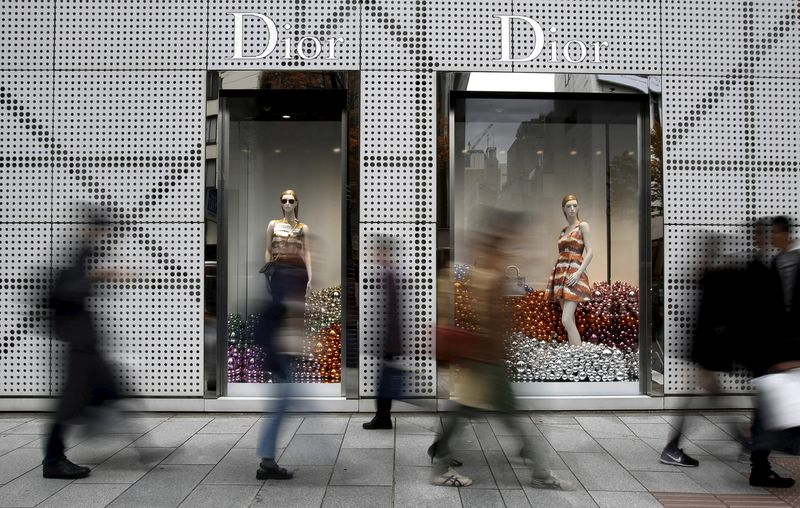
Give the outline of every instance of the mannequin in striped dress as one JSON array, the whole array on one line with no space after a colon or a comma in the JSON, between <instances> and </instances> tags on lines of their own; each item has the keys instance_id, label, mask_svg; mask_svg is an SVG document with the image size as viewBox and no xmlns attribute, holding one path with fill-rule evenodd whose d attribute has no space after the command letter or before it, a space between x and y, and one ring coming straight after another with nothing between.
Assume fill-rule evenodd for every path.
<instances>
[{"instance_id":1,"label":"mannequin in striped dress","mask_svg":"<svg viewBox=\"0 0 800 508\"><path fill-rule=\"evenodd\" d=\"M585 272L593 256L590 240L590 229L588 223L579 219L579 207L577 198L573 195L566 195L562 200L562 210L567 221L567 226L561 231L558 242L559 256L548 282L547 295L550 300L558 301L562 310L562 323L567 333L569 343L574 346L580 346L582 342L575 320L575 311L579 303L590 300L590 287L588 278Z\"/></svg>"}]
</instances>

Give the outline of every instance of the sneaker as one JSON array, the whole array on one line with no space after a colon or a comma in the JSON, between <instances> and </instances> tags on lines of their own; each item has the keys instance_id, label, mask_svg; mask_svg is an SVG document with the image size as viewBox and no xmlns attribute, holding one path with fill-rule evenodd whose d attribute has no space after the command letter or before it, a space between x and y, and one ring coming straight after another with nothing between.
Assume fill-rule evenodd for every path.
<instances>
[{"instance_id":1,"label":"sneaker","mask_svg":"<svg viewBox=\"0 0 800 508\"><path fill-rule=\"evenodd\" d=\"M757 474L751 473L749 480L749 484L752 486L774 488L790 488L795 484L795 480L791 478L783 478L773 471L770 471L766 474Z\"/></svg>"},{"instance_id":2,"label":"sneaker","mask_svg":"<svg viewBox=\"0 0 800 508\"><path fill-rule=\"evenodd\" d=\"M465 487L470 485L474 482L470 478L458 473L452 469L450 469L442 474L432 478L431 485L457 487Z\"/></svg>"},{"instance_id":3,"label":"sneaker","mask_svg":"<svg viewBox=\"0 0 800 508\"><path fill-rule=\"evenodd\" d=\"M256 478L259 480L265 480L269 479L278 480L287 480L293 478L293 473L283 468L277 466L273 467L268 467L260 466L256 474Z\"/></svg>"},{"instance_id":4,"label":"sneaker","mask_svg":"<svg viewBox=\"0 0 800 508\"><path fill-rule=\"evenodd\" d=\"M543 478L532 477L531 481L531 485L533 488L558 490L567 491L575 490L576 485L572 480L566 479L561 479L551 474L547 477Z\"/></svg>"},{"instance_id":5,"label":"sneaker","mask_svg":"<svg viewBox=\"0 0 800 508\"><path fill-rule=\"evenodd\" d=\"M43 464L43 478L69 479L77 479L87 477L90 473L90 468L77 465L65 458L53 464Z\"/></svg>"},{"instance_id":6,"label":"sneaker","mask_svg":"<svg viewBox=\"0 0 800 508\"><path fill-rule=\"evenodd\" d=\"M393 428L391 419L379 419L378 417L374 417L373 419L368 422L363 423L361 427L367 430L386 429L391 429Z\"/></svg>"},{"instance_id":7,"label":"sneaker","mask_svg":"<svg viewBox=\"0 0 800 508\"><path fill-rule=\"evenodd\" d=\"M699 461L689 456L683 452L683 449L670 450L665 448L662 452L660 458L660 462L665 464L686 467L696 467L699 465Z\"/></svg>"}]
</instances>

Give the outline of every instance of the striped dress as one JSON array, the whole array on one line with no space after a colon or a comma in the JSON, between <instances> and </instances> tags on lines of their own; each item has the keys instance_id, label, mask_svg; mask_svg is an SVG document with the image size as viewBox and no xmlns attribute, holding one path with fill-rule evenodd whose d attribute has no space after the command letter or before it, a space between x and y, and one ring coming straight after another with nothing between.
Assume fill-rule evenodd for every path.
<instances>
[{"instance_id":1,"label":"striped dress","mask_svg":"<svg viewBox=\"0 0 800 508\"><path fill-rule=\"evenodd\" d=\"M584 272L573 286L566 286L567 277L577 272L583 262L584 243L579 223L567 233L568 226L563 229L558 241L559 256L548 282L546 293L549 300L565 300L579 302L590 301L590 289L588 276Z\"/></svg>"}]
</instances>

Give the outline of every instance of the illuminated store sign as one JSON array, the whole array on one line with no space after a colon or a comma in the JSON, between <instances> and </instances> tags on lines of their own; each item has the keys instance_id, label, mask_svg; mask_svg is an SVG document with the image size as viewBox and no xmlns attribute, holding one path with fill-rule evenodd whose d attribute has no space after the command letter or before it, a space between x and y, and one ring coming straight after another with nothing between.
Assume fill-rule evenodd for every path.
<instances>
[{"instance_id":1,"label":"illuminated store sign","mask_svg":"<svg viewBox=\"0 0 800 508\"><path fill-rule=\"evenodd\" d=\"M545 49L545 29L535 20L526 16L516 15L497 15L492 16L501 20L501 58L492 60L498 62L523 62L530 61L538 57ZM561 56L568 62L577 63L585 61L589 55L591 47L592 63L602 63L601 50L609 46L608 42L595 42L588 44L578 40L569 40L563 46L559 46L557 41L551 41L547 44L548 49L546 54L550 62L558 62ZM528 24L534 33L534 42L533 47L527 56L514 58L511 53L511 20L517 20ZM559 30L555 27L549 27L548 32L553 35ZM573 52L578 54L577 58L573 56Z\"/></svg>"},{"instance_id":2,"label":"illuminated store sign","mask_svg":"<svg viewBox=\"0 0 800 508\"><path fill-rule=\"evenodd\" d=\"M277 25L272 19L263 14L250 12L230 13L234 18L234 43L233 60L257 60L267 58L277 47L280 39L280 49L283 59L292 59L296 56L304 60L311 60L319 58L335 61L337 45L345 42L343 37L332 37L324 40L313 36L306 36L295 39L291 34L280 38ZM252 18L255 23L262 23L267 31L266 45L259 54L244 55L244 40L245 36L244 23L245 18ZM293 25L286 23L281 27L287 31L293 29Z\"/></svg>"}]
</instances>

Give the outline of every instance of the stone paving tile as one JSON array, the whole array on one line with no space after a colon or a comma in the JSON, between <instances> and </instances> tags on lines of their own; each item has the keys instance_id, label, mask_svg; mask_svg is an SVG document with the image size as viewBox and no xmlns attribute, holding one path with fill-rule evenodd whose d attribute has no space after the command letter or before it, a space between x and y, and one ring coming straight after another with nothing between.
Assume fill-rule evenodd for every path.
<instances>
[{"instance_id":1,"label":"stone paving tile","mask_svg":"<svg viewBox=\"0 0 800 508\"><path fill-rule=\"evenodd\" d=\"M216 417L208 424L198 431L198 433L243 434L250 430L260 418L256 416L238 416L226 417Z\"/></svg>"},{"instance_id":2,"label":"stone paving tile","mask_svg":"<svg viewBox=\"0 0 800 508\"><path fill-rule=\"evenodd\" d=\"M133 443L133 446L140 447L179 447L197 432L211 421L211 418L172 418L158 425Z\"/></svg>"},{"instance_id":3,"label":"stone paving tile","mask_svg":"<svg viewBox=\"0 0 800 508\"><path fill-rule=\"evenodd\" d=\"M191 494L178 506L188 508L217 508L221 507L230 508L244 508L249 507L259 492L260 486L226 485L207 485L201 484L194 489Z\"/></svg>"},{"instance_id":4,"label":"stone paving tile","mask_svg":"<svg viewBox=\"0 0 800 508\"><path fill-rule=\"evenodd\" d=\"M531 506L524 491L514 489L516 490L501 490L502 498L506 508L530 508Z\"/></svg>"},{"instance_id":5,"label":"stone paving tile","mask_svg":"<svg viewBox=\"0 0 800 508\"><path fill-rule=\"evenodd\" d=\"M354 448L341 450L335 464L333 476L329 485L356 486L393 486L393 449L368 449Z\"/></svg>"},{"instance_id":6,"label":"stone paving tile","mask_svg":"<svg viewBox=\"0 0 800 508\"><path fill-rule=\"evenodd\" d=\"M504 418L496 416L490 416L487 419L492 429L496 436L519 435L524 435L541 436L541 432L528 416L514 415L509 417L511 428Z\"/></svg>"},{"instance_id":7,"label":"stone paving tile","mask_svg":"<svg viewBox=\"0 0 800 508\"><path fill-rule=\"evenodd\" d=\"M633 432L616 416L608 415L602 416L580 416L576 418L579 423L588 434L595 438L603 438L630 437L634 436Z\"/></svg>"},{"instance_id":8,"label":"stone paving tile","mask_svg":"<svg viewBox=\"0 0 800 508\"><path fill-rule=\"evenodd\" d=\"M501 451L502 449L490 424L485 422L473 422L472 425L473 429L478 439L481 449L485 451L495 450L496 451Z\"/></svg>"},{"instance_id":9,"label":"stone paving tile","mask_svg":"<svg viewBox=\"0 0 800 508\"><path fill-rule=\"evenodd\" d=\"M5 484L21 476L34 468L40 464L43 458L43 453L41 449L27 448L19 448L0 457L0 484Z\"/></svg>"},{"instance_id":10,"label":"stone paving tile","mask_svg":"<svg viewBox=\"0 0 800 508\"><path fill-rule=\"evenodd\" d=\"M504 502L499 490L495 489L479 489L463 488L458 490L461 498L462 507L467 508L483 508L500 507L504 506Z\"/></svg>"},{"instance_id":11,"label":"stone paving tile","mask_svg":"<svg viewBox=\"0 0 800 508\"><path fill-rule=\"evenodd\" d=\"M395 433L393 429L379 429L369 430L363 429L362 425L371 419L371 416L358 417L354 416L350 420L347 427L342 445L342 448L394 448L395 444Z\"/></svg>"},{"instance_id":12,"label":"stone paving tile","mask_svg":"<svg viewBox=\"0 0 800 508\"><path fill-rule=\"evenodd\" d=\"M509 462L504 452L500 451L485 451L484 454L490 470L499 489L520 489L521 485L513 468Z\"/></svg>"},{"instance_id":13,"label":"stone paving tile","mask_svg":"<svg viewBox=\"0 0 800 508\"><path fill-rule=\"evenodd\" d=\"M625 468L630 470L651 471L663 471L667 472L675 470L675 466L666 465L659 462L660 455L660 451L657 451L638 438L626 438L621 439L597 439L597 442Z\"/></svg>"},{"instance_id":14,"label":"stone paving tile","mask_svg":"<svg viewBox=\"0 0 800 508\"><path fill-rule=\"evenodd\" d=\"M304 417L292 416L287 416L282 421L278 432L277 443L277 447L284 448L288 445L299 427L302 423ZM235 445L236 448L257 448L259 440L264 432L264 427L267 422L268 417L259 419L245 434Z\"/></svg>"},{"instance_id":15,"label":"stone paving tile","mask_svg":"<svg viewBox=\"0 0 800 508\"><path fill-rule=\"evenodd\" d=\"M646 490L635 478L607 453L572 453L562 452L560 454L573 473L587 490L634 491L642 491Z\"/></svg>"},{"instance_id":16,"label":"stone paving tile","mask_svg":"<svg viewBox=\"0 0 800 508\"><path fill-rule=\"evenodd\" d=\"M0 507L14 507L18 508L35 506L44 501L68 485L70 480L48 479L42 478L42 467L38 466L8 483L0 488Z\"/></svg>"},{"instance_id":17,"label":"stone paving tile","mask_svg":"<svg viewBox=\"0 0 800 508\"><path fill-rule=\"evenodd\" d=\"M88 438L69 450L69 457L73 462L81 464L100 464L139 438L141 434L103 434L94 437Z\"/></svg>"},{"instance_id":18,"label":"stone paving tile","mask_svg":"<svg viewBox=\"0 0 800 508\"><path fill-rule=\"evenodd\" d=\"M256 485L261 486L262 480L256 479L256 473L261 459L257 457L254 449L238 449L234 448L228 452L222 460L217 463L208 475L201 481L204 484L243 485Z\"/></svg>"},{"instance_id":19,"label":"stone paving tile","mask_svg":"<svg viewBox=\"0 0 800 508\"><path fill-rule=\"evenodd\" d=\"M92 469L90 476L75 481L79 483L132 484L141 478L168 456L175 449L171 448L134 448L130 447L124 449Z\"/></svg>"},{"instance_id":20,"label":"stone paving tile","mask_svg":"<svg viewBox=\"0 0 800 508\"><path fill-rule=\"evenodd\" d=\"M135 508L139 507L166 508L177 507L195 488L211 469L211 465L159 465L148 473L109 505L113 507L128 507Z\"/></svg>"},{"instance_id":21,"label":"stone paving tile","mask_svg":"<svg viewBox=\"0 0 800 508\"><path fill-rule=\"evenodd\" d=\"M705 493L708 491L698 484L688 476L679 471L667 472L660 471L656 472L650 471L640 471L630 470L630 472L649 492L674 492L697 493Z\"/></svg>"},{"instance_id":22,"label":"stone paving tile","mask_svg":"<svg viewBox=\"0 0 800 508\"><path fill-rule=\"evenodd\" d=\"M462 507L458 488L446 487L430 485L431 467L398 466L395 470L395 508L458 508Z\"/></svg>"},{"instance_id":23,"label":"stone paving tile","mask_svg":"<svg viewBox=\"0 0 800 508\"><path fill-rule=\"evenodd\" d=\"M280 461L285 468L288 465L334 465L340 449L343 438L343 435L301 435L297 434L291 441L282 455Z\"/></svg>"},{"instance_id":24,"label":"stone paving tile","mask_svg":"<svg viewBox=\"0 0 800 508\"><path fill-rule=\"evenodd\" d=\"M441 431L441 419L439 415L423 416L408 416L404 415L395 417L395 428L397 434L421 434L430 435L435 434Z\"/></svg>"},{"instance_id":25,"label":"stone paving tile","mask_svg":"<svg viewBox=\"0 0 800 508\"><path fill-rule=\"evenodd\" d=\"M395 455L395 461L397 465L410 466L430 466L431 460L427 453L428 447L433 443L434 437L432 434L396 434Z\"/></svg>"},{"instance_id":26,"label":"stone paving tile","mask_svg":"<svg viewBox=\"0 0 800 508\"><path fill-rule=\"evenodd\" d=\"M322 505L323 508L371 508L383 506L391 506L393 498L392 487L342 486L331 486L326 491Z\"/></svg>"},{"instance_id":27,"label":"stone paving tile","mask_svg":"<svg viewBox=\"0 0 800 508\"><path fill-rule=\"evenodd\" d=\"M206 464L213 465L218 463L229 451L240 438L238 434L195 434L179 447L168 457L162 462L165 464Z\"/></svg>"},{"instance_id":28,"label":"stone paving tile","mask_svg":"<svg viewBox=\"0 0 800 508\"><path fill-rule=\"evenodd\" d=\"M49 434L52 423L51 418L35 418L37 419L30 420L20 425L17 425L3 432L9 434L25 434L44 435Z\"/></svg>"},{"instance_id":29,"label":"stone paving tile","mask_svg":"<svg viewBox=\"0 0 800 508\"><path fill-rule=\"evenodd\" d=\"M578 425L561 425L539 424L539 427L545 437L554 449L558 452L599 452L603 450L598 443L586 432Z\"/></svg>"},{"instance_id":30,"label":"stone paving tile","mask_svg":"<svg viewBox=\"0 0 800 508\"><path fill-rule=\"evenodd\" d=\"M627 508L662 508L661 504L650 493L632 492L617 492L595 491L590 491L591 495L600 508L617 508L623 506Z\"/></svg>"},{"instance_id":31,"label":"stone paving tile","mask_svg":"<svg viewBox=\"0 0 800 508\"><path fill-rule=\"evenodd\" d=\"M0 418L0 433L5 433L26 423L34 419L32 418L26 418L22 419L14 418Z\"/></svg>"},{"instance_id":32,"label":"stone paving tile","mask_svg":"<svg viewBox=\"0 0 800 508\"><path fill-rule=\"evenodd\" d=\"M294 478L288 481L274 480L266 480L251 506L262 508L296 508L317 507L321 506L329 482L332 475L333 466L297 466L288 468L294 473Z\"/></svg>"},{"instance_id":33,"label":"stone paving tile","mask_svg":"<svg viewBox=\"0 0 800 508\"><path fill-rule=\"evenodd\" d=\"M701 459L701 466L696 468L684 468L682 472L711 493L737 493L758 494L767 492L763 489L749 486L746 477L726 464L712 456L707 456Z\"/></svg>"},{"instance_id":34,"label":"stone paving tile","mask_svg":"<svg viewBox=\"0 0 800 508\"><path fill-rule=\"evenodd\" d=\"M616 415L624 424L633 423L667 423L661 416L643 413L642 414L622 413L617 413Z\"/></svg>"},{"instance_id":35,"label":"stone paving tile","mask_svg":"<svg viewBox=\"0 0 800 508\"><path fill-rule=\"evenodd\" d=\"M530 438L536 448L536 451L542 455L542 459L551 469L566 469L567 467L560 456L544 437L531 436ZM526 467L523 459L520 455L522 444L521 440L517 437L511 436L499 436L498 440L512 467Z\"/></svg>"},{"instance_id":36,"label":"stone paving tile","mask_svg":"<svg viewBox=\"0 0 800 508\"><path fill-rule=\"evenodd\" d=\"M701 467L680 469L660 464L657 459L676 418L675 413L585 413L516 415L557 475L575 478L579 486L573 493L534 489L529 485L530 469L518 456L523 440L504 427L494 414L485 413L461 422L453 455L465 464L457 470L475 480L472 486L458 489L428 485L432 469L426 452L440 424L438 415L403 415L395 418L395 430L367 431L360 427L372 414L336 415L293 415L285 417L279 436L279 462L297 475L292 481L259 481L254 476L259 459L254 452L265 420L255 415L213 415L191 414L150 416L138 414L91 437L74 433L67 434L68 456L83 464L95 465L90 477L73 482L41 479L42 448L49 419L34 415L0 419L0 429L11 420L15 426L0 432L0 486L0 506L183 506L254 506L258 507L355 506L507 506L515 507L652 506L659 495L700 495L707 491L732 502L779 501L764 490L747 485L748 465L735 462L739 448L730 430L747 421L746 414L693 414L687 421L687 433L680 446L701 461ZM780 456L775 454L775 468L779 473L792 474L780 465Z\"/></svg>"},{"instance_id":37,"label":"stone paving tile","mask_svg":"<svg viewBox=\"0 0 800 508\"><path fill-rule=\"evenodd\" d=\"M3 455L18 448L20 448L30 443L35 440L40 439L34 435L26 435L20 434L16 435L12 434L2 434L0 437L0 455Z\"/></svg>"},{"instance_id":38,"label":"stone paving tile","mask_svg":"<svg viewBox=\"0 0 800 508\"><path fill-rule=\"evenodd\" d=\"M349 422L350 416L306 416L298 429L296 434L344 434Z\"/></svg>"},{"instance_id":39,"label":"stone paving tile","mask_svg":"<svg viewBox=\"0 0 800 508\"><path fill-rule=\"evenodd\" d=\"M125 491L130 486L125 484L81 484L73 483L60 490L38 506L42 508L102 508L106 506Z\"/></svg>"}]
</instances>

